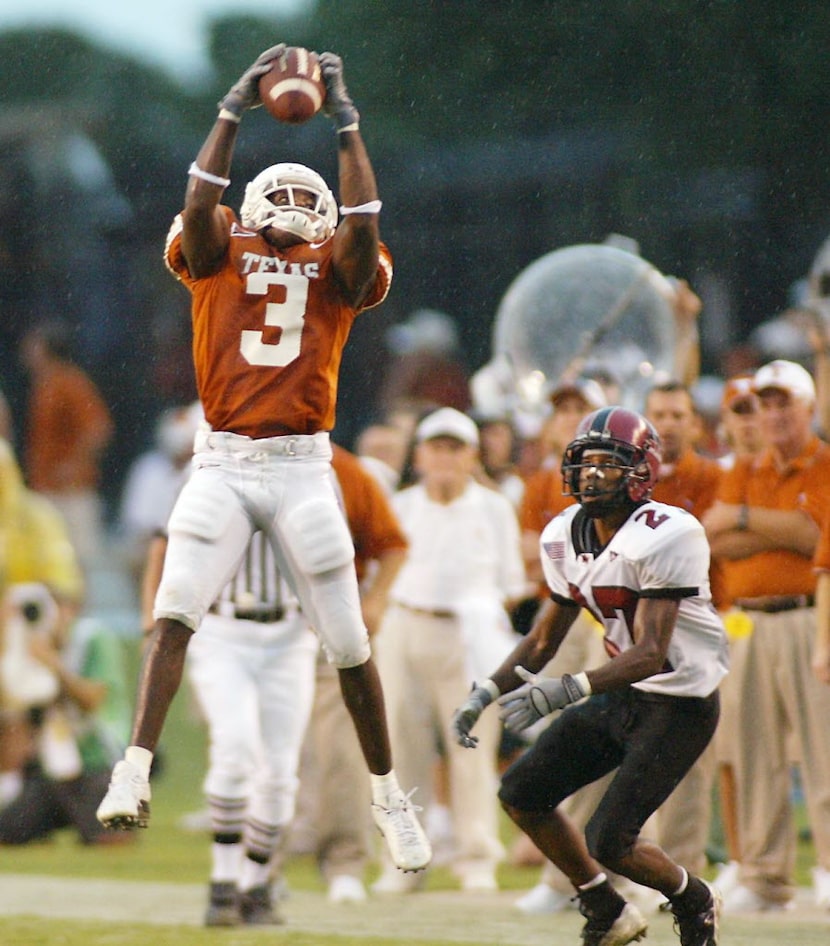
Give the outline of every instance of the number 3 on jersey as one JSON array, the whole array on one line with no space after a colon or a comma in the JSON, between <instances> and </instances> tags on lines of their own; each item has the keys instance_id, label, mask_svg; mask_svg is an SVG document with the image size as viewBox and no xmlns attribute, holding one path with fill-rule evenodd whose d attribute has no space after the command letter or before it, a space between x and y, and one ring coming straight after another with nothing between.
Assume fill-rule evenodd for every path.
<instances>
[{"instance_id":1,"label":"number 3 on jersey","mask_svg":"<svg viewBox=\"0 0 830 946\"><path fill-rule=\"evenodd\" d=\"M252 295L266 295L275 286L285 287L285 299L280 302L267 301L265 312L265 326L281 328L281 334L277 343L265 343L262 331L245 330L241 331L240 352L249 364L270 367L285 367L299 356L305 316L309 281L307 276L268 272L255 272L247 275L247 292Z\"/></svg>"}]
</instances>

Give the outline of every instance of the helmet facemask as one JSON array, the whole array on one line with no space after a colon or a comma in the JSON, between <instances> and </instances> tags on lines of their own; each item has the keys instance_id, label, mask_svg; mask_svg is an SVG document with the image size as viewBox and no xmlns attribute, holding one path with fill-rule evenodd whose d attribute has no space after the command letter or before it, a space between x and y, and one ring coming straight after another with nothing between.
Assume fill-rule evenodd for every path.
<instances>
[{"instance_id":1,"label":"helmet facemask","mask_svg":"<svg viewBox=\"0 0 830 946\"><path fill-rule=\"evenodd\" d=\"M636 477L636 469L631 462L630 451L617 447L608 449L591 444L580 444L578 448L568 452L563 461L563 480L567 494L572 495L583 507L589 518L601 517L621 508L633 504L629 491L629 483L632 476ZM587 452L594 454L600 451L608 456L604 459L585 460L582 455ZM595 473L583 482L583 472L590 469ZM608 471L614 471L610 479Z\"/></svg>"},{"instance_id":2,"label":"helmet facemask","mask_svg":"<svg viewBox=\"0 0 830 946\"><path fill-rule=\"evenodd\" d=\"M258 231L273 227L292 234L307 242L322 242L332 235L337 224L337 205L334 196L321 176L303 165L285 163L272 166L264 170L246 186L245 195L240 211L240 219L246 228ZM296 190L313 195L314 201L313 206L308 207L298 204ZM287 200L281 204L275 204L272 198L279 193L284 194Z\"/></svg>"},{"instance_id":3,"label":"helmet facemask","mask_svg":"<svg viewBox=\"0 0 830 946\"><path fill-rule=\"evenodd\" d=\"M619 407L601 409L587 416L581 423L575 438L568 446L564 454L561 467L565 495L572 495L581 504L586 497L592 500L583 507L589 516L598 517L625 506L633 506L649 498L657 479L660 460L659 439L649 422L635 413ZM603 467L613 467L620 474L612 486L605 490L600 487ZM582 472L586 469L596 469L600 474L592 478L590 488L582 489ZM586 452L594 453L599 452L607 456L607 463L594 459L587 463L584 458Z\"/></svg>"}]
</instances>

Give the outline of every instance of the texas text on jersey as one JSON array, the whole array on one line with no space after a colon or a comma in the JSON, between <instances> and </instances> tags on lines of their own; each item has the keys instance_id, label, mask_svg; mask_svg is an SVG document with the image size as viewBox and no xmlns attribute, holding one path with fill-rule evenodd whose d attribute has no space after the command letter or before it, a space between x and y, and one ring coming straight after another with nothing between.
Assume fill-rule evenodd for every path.
<instances>
[{"instance_id":1,"label":"texas text on jersey","mask_svg":"<svg viewBox=\"0 0 830 946\"><path fill-rule=\"evenodd\" d=\"M224 207L230 228L230 245L222 268L212 276L194 280L190 274L181 247L182 216L177 217L168 236L164 259L168 267L193 296L193 353L199 394L210 428L257 438L295 434L311 434L333 428L341 350L358 312L382 303L392 280L392 261L388 249L381 243L376 282L357 312L341 297L338 281L331 276L333 242L303 243L283 249L272 246L262 235L241 228L232 209ZM223 319L210 318L210 311L224 311ZM238 291L242 282L246 292Z\"/></svg>"},{"instance_id":2,"label":"texas text on jersey","mask_svg":"<svg viewBox=\"0 0 830 946\"><path fill-rule=\"evenodd\" d=\"M634 684L638 689L677 696L708 696L717 686L728 670L726 642L722 624L711 602L708 573L710 553L703 528L696 518L679 508L649 500L636 506L606 547L600 547L590 518L580 506L569 507L547 525L540 539L543 569L553 597L568 603L575 602L589 610L605 629L605 646L611 658L633 646L633 618L639 598L677 598L680 602L676 624L668 649L667 664L663 671Z\"/></svg>"}]
</instances>

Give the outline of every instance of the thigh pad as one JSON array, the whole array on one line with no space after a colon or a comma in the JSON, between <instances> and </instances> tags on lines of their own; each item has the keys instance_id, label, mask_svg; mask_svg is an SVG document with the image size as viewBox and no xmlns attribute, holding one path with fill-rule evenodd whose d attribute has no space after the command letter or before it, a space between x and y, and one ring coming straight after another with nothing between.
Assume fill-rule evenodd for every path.
<instances>
[{"instance_id":1,"label":"thigh pad","mask_svg":"<svg viewBox=\"0 0 830 946\"><path fill-rule=\"evenodd\" d=\"M197 470L183 488L171 513L168 524L168 532L181 532L206 542L215 542L225 533L238 505L238 499L233 490L216 475L214 471L207 475Z\"/></svg>"},{"instance_id":2,"label":"thigh pad","mask_svg":"<svg viewBox=\"0 0 830 946\"><path fill-rule=\"evenodd\" d=\"M319 574L347 565L354 557L354 547L345 519L335 503L319 499L311 499L295 507L286 517L282 526L285 540L300 568L306 574Z\"/></svg>"}]
</instances>

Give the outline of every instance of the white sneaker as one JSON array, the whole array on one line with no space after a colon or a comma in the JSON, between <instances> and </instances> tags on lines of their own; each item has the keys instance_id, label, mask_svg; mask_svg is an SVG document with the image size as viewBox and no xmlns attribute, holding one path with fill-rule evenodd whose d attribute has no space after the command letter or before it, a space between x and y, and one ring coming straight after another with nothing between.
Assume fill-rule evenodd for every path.
<instances>
[{"instance_id":1,"label":"white sneaker","mask_svg":"<svg viewBox=\"0 0 830 946\"><path fill-rule=\"evenodd\" d=\"M545 915L578 908L574 896L553 889L549 884L543 882L538 884L515 902L515 907L523 913L530 915Z\"/></svg>"},{"instance_id":2,"label":"white sneaker","mask_svg":"<svg viewBox=\"0 0 830 946\"><path fill-rule=\"evenodd\" d=\"M655 914L669 908L669 902L663 894L656 890L620 877L615 879L613 886L622 897L632 903L645 915Z\"/></svg>"},{"instance_id":3,"label":"white sneaker","mask_svg":"<svg viewBox=\"0 0 830 946\"><path fill-rule=\"evenodd\" d=\"M498 885L494 869L489 866L478 866L466 870L461 878L461 887L464 891L473 893L488 892L493 892L498 890Z\"/></svg>"},{"instance_id":4,"label":"white sneaker","mask_svg":"<svg viewBox=\"0 0 830 946\"><path fill-rule=\"evenodd\" d=\"M139 827L146 828L149 822L151 793L149 782L140 774L139 768L123 759L115 765L107 793L97 809L97 818L105 827L129 830Z\"/></svg>"},{"instance_id":5,"label":"white sneaker","mask_svg":"<svg viewBox=\"0 0 830 946\"><path fill-rule=\"evenodd\" d=\"M830 910L830 871L820 867L814 867L812 872L815 900L816 905L822 908Z\"/></svg>"},{"instance_id":6,"label":"white sneaker","mask_svg":"<svg viewBox=\"0 0 830 946\"><path fill-rule=\"evenodd\" d=\"M351 875L340 874L333 877L328 888L328 901L334 903L360 903L366 901L367 894L363 884L360 879Z\"/></svg>"},{"instance_id":7,"label":"white sneaker","mask_svg":"<svg viewBox=\"0 0 830 946\"><path fill-rule=\"evenodd\" d=\"M737 885L723 901L723 913L731 915L764 912L779 912L794 909L794 902L775 901L765 898L744 885Z\"/></svg>"},{"instance_id":8,"label":"white sneaker","mask_svg":"<svg viewBox=\"0 0 830 946\"><path fill-rule=\"evenodd\" d=\"M719 865L715 876L711 885L719 890L723 898L726 897L740 884L740 863L734 860Z\"/></svg>"},{"instance_id":9,"label":"white sneaker","mask_svg":"<svg viewBox=\"0 0 830 946\"><path fill-rule=\"evenodd\" d=\"M411 804L410 799L416 789L405 795L400 789L387 798L385 804L372 803L372 815L375 823L387 843L391 857L396 867L403 871L421 871L429 865L432 854L430 843L417 818L415 812L421 809Z\"/></svg>"},{"instance_id":10,"label":"white sneaker","mask_svg":"<svg viewBox=\"0 0 830 946\"><path fill-rule=\"evenodd\" d=\"M389 866L371 886L371 893L381 895L399 895L413 893L421 889L424 885L426 875L423 871L418 873L410 872L402 872Z\"/></svg>"}]
</instances>

